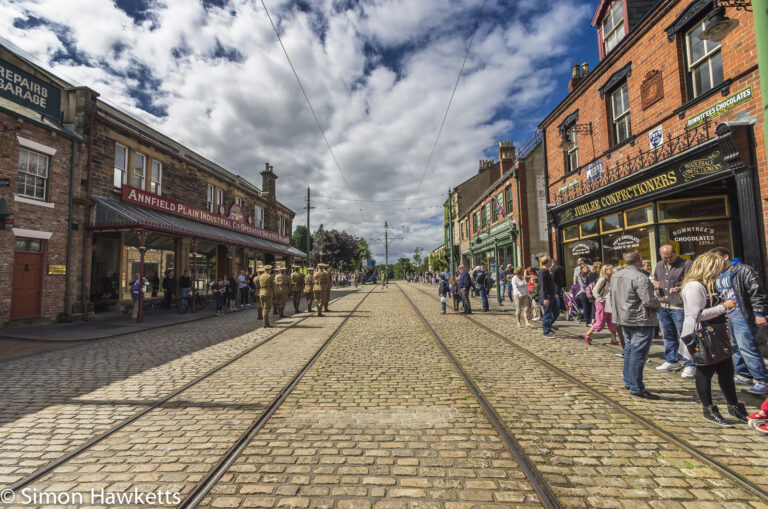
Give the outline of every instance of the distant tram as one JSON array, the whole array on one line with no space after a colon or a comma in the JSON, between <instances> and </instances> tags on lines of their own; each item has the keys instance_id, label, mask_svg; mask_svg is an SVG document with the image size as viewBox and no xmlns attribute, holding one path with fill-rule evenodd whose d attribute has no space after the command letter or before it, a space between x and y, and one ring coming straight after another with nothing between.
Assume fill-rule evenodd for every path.
<instances>
[{"instance_id":1,"label":"distant tram","mask_svg":"<svg viewBox=\"0 0 768 509\"><path fill-rule=\"evenodd\" d=\"M361 262L362 284L370 283L377 284L377 276L375 260L371 259L363 259Z\"/></svg>"}]
</instances>

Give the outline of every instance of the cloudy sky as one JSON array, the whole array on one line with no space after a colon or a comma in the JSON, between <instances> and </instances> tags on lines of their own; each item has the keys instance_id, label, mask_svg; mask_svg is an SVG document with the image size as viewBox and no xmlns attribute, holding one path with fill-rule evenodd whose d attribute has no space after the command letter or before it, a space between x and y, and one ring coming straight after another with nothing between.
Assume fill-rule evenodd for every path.
<instances>
[{"instance_id":1,"label":"cloudy sky","mask_svg":"<svg viewBox=\"0 0 768 509\"><path fill-rule=\"evenodd\" d=\"M260 186L263 163L268 160L279 174L277 198L297 212L296 224L305 224L304 198L308 184L313 192L312 230L319 224L368 238L375 256L383 263L383 223L388 220L393 236L404 238L391 243L390 261L421 246L428 251L442 243L442 207L448 188L469 178L477 169L479 158L497 159L498 140L513 140L519 145L532 135L536 125L566 94L570 65L584 61L597 65L595 31L589 24L598 0L487 0L464 71L431 163L426 167L482 5L483 0L266 0L266 4L338 161L338 168L318 129L259 0L1 0L0 34L62 77L100 91L101 97Z\"/></svg>"}]
</instances>

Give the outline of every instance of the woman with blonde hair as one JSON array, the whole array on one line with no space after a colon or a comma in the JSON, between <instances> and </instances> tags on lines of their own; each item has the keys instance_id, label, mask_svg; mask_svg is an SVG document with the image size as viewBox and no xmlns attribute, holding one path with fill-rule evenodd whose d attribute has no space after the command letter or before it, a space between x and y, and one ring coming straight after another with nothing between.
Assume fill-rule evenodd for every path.
<instances>
[{"instance_id":1,"label":"woman with blonde hair","mask_svg":"<svg viewBox=\"0 0 768 509\"><path fill-rule=\"evenodd\" d=\"M613 266L609 264L605 265L600 264L600 275L591 292L594 297L595 320L593 325L583 336L587 344L591 345L591 337L593 333L599 332L607 325L611 335L611 344L620 344L616 339L617 327L612 321L610 302L610 279L613 272ZM595 265L599 264L596 261Z\"/></svg>"},{"instance_id":2,"label":"woman with blonde hair","mask_svg":"<svg viewBox=\"0 0 768 509\"><path fill-rule=\"evenodd\" d=\"M513 298L516 309L516 318L518 328L522 328L521 319L521 315L525 320L525 327L532 328L528 318L529 311L531 307L530 293L528 289L528 283L523 276L523 267L516 267L513 272L513 276L511 280Z\"/></svg>"},{"instance_id":3,"label":"woman with blonde hair","mask_svg":"<svg viewBox=\"0 0 768 509\"><path fill-rule=\"evenodd\" d=\"M704 253L696 258L683 280L681 293L684 307L684 319L681 338L692 334L707 324L725 323L725 315L727 311L736 307L735 300L729 300L719 303L715 286L716 279L727 267L726 261L712 253ZM732 359L729 357L714 364L696 366L695 382L698 395L703 406L703 415L705 419L722 426L729 427L734 423L725 419L720 414L717 406L713 404L711 392L711 382L713 375L717 372L719 385L728 405L728 413L743 422L747 422L747 414L743 403L738 401L734 380L734 369ZM681 339L679 349L681 355L687 359L693 359L691 354Z\"/></svg>"}]
</instances>

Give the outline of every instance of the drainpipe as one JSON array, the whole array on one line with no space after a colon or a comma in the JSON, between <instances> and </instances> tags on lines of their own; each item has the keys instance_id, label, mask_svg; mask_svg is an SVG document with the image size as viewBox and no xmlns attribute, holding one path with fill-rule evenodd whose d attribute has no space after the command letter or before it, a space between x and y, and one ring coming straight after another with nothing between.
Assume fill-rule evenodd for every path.
<instances>
[{"instance_id":1,"label":"drainpipe","mask_svg":"<svg viewBox=\"0 0 768 509\"><path fill-rule=\"evenodd\" d=\"M758 68L760 83L763 118L763 125L764 147L768 149L768 0L753 0L753 13L755 37L756 41Z\"/></svg>"},{"instance_id":2,"label":"drainpipe","mask_svg":"<svg viewBox=\"0 0 768 509\"><path fill-rule=\"evenodd\" d=\"M65 278L64 311L60 313L57 318L57 322L71 322L70 305L69 301L71 269L71 244L72 240L73 200L75 174L76 152L76 140L72 137L71 144L70 171L68 203L68 216L67 239L66 249Z\"/></svg>"},{"instance_id":3,"label":"drainpipe","mask_svg":"<svg viewBox=\"0 0 768 509\"><path fill-rule=\"evenodd\" d=\"M86 217L84 223L82 255L82 298L83 314L82 319L88 322L88 284L87 286L88 279L86 276L88 269L87 265L88 257L88 235L87 231L90 217ZM92 112L88 114L89 118L88 146L87 165L87 199L91 199L92 158L93 137L94 123L94 114Z\"/></svg>"},{"instance_id":4,"label":"drainpipe","mask_svg":"<svg viewBox=\"0 0 768 509\"><path fill-rule=\"evenodd\" d=\"M520 243L520 265L524 267L526 266L526 262L523 259L524 255L523 240L523 226L521 208L520 180L519 177L519 168L515 168L513 172L513 176L515 179L517 195L518 213L518 227Z\"/></svg>"}]
</instances>

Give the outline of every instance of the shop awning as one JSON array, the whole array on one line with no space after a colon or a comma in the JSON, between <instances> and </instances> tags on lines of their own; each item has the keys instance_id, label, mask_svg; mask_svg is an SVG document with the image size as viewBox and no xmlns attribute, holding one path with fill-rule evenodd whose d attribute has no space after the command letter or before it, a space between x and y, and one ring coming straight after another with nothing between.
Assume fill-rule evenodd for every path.
<instances>
[{"instance_id":1,"label":"shop awning","mask_svg":"<svg viewBox=\"0 0 768 509\"><path fill-rule=\"evenodd\" d=\"M96 203L95 217L90 227L93 230L104 230L130 228L132 229L141 228L148 230L201 239L227 245L233 245L251 248L257 250L306 259L306 254L291 246L214 226L127 203L99 196L91 196Z\"/></svg>"}]
</instances>

